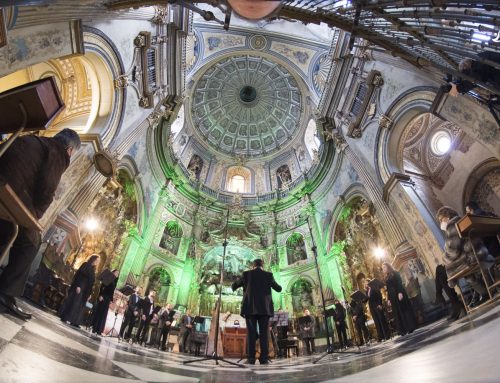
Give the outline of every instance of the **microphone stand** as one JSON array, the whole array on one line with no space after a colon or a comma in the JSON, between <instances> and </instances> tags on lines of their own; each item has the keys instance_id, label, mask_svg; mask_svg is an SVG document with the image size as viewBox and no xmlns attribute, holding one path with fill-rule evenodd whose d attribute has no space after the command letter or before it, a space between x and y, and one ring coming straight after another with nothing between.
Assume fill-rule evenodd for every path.
<instances>
[{"instance_id":1,"label":"microphone stand","mask_svg":"<svg viewBox=\"0 0 500 383\"><path fill-rule=\"evenodd\" d=\"M322 281L317 256L317 249L313 235L312 229L309 220L310 217L308 217L307 222L312 244L311 250L313 251L315 264L322 303L323 313L325 321L326 336L327 342L327 347L325 352L320 356L311 363L316 364L326 356L332 354L337 353L341 354L348 353L352 353L356 354L359 352L351 352L335 351L333 343L333 333L332 336L332 342L330 339L330 331L328 323L328 317L326 311L326 306L324 294L322 285Z\"/></svg>"},{"instance_id":2,"label":"microphone stand","mask_svg":"<svg viewBox=\"0 0 500 383\"><path fill-rule=\"evenodd\" d=\"M225 234L224 236L222 261L220 269L219 288L219 293L217 302L215 324L215 337L214 350L212 354L204 358L187 361L184 361L183 364L187 364L209 360L214 360L217 366L219 365L219 361L234 365L243 368L247 367L241 364L230 361L218 355L219 322L221 306L222 292L223 279L223 275L227 245L228 228L229 220L229 208L228 208L226 220Z\"/></svg>"}]
</instances>

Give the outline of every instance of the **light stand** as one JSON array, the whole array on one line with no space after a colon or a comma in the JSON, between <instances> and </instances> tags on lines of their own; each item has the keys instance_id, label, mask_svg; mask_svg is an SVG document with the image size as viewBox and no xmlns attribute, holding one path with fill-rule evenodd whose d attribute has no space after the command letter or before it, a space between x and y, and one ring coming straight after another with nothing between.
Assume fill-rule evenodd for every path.
<instances>
[{"instance_id":1,"label":"light stand","mask_svg":"<svg viewBox=\"0 0 500 383\"><path fill-rule=\"evenodd\" d=\"M358 353L356 352L349 352L335 351L333 344L333 337L331 342L330 339L330 332L328 322L328 317L326 313L326 307L322 284L321 276L318 263L317 256L317 248L315 243L311 226L309 220L310 217L308 217L307 222L312 244L311 250L313 251L316 271L317 273L318 281L322 303L323 313L325 321L326 336L327 342L327 347L326 351L322 355L312 362L314 364L318 363L321 360L326 356L335 353Z\"/></svg>"},{"instance_id":2,"label":"light stand","mask_svg":"<svg viewBox=\"0 0 500 383\"><path fill-rule=\"evenodd\" d=\"M215 327L214 348L213 354L204 358L187 361L184 361L183 364L187 364L209 360L214 360L217 366L220 361L243 368L247 367L241 364L230 361L218 355L218 350L219 324L221 306L222 294L223 276L225 260L226 251L228 242L227 242L229 219L229 208L228 208L226 220L225 234L224 236L222 261L220 269L219 288L219 293L217 302L216 306L216 314L214 323Z\"/></svg>"}]
</instances>

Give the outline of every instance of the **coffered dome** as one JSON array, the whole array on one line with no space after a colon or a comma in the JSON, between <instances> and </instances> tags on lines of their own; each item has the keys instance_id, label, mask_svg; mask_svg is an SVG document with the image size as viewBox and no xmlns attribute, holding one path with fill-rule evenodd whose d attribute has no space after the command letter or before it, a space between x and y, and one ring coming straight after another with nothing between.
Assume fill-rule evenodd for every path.
<instances>
[{"instance_id":1,"label":"coffered dome","mask_svg":"<svg viewBox=\"0 0 500 383\"><path fill-rule=\"evenodd\" d=\"M303 108L303 96L295 78L284 66L266 57L251 55L236 55L224 59L207 68L193 87L191 101L191 110L192 122L201 141L206 142L218 151L230 155L242 155L253 157L268 155L276 151L293 138L299 130Z\"/></svg>"}]
</instances>

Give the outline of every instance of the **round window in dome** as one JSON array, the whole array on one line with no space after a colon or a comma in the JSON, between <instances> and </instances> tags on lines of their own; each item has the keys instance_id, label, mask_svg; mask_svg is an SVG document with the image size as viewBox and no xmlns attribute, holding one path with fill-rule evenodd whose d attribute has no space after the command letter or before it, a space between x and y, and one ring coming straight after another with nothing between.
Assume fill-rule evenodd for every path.
<instances>
[{"instance_id":1,"label":"round window in dome","mask_svg":"<svg viewBox=\"0 0 500 383\"><path fill-rule=\"evenodd\" d=\"M452 140L450 134L446 131L438 131L432 137L430 143L432 152L437 155L441 156L446 154L450 151L452 144Z\"/></svg>"}]
</instances>

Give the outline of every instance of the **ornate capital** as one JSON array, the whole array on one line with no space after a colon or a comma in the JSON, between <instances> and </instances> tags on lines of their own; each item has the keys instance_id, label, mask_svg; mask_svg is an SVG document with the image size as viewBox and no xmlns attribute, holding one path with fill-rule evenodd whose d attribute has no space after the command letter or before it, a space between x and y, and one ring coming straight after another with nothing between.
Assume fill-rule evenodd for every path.
<instances>
[{"instance_id":1,"label":"ornate capital","mask_svg":"<svg viewBox=\"0 0 500 383\"><path fill-rule=\"evenodd\" d=\"M129 86L129 79L127 75L121 75L114 79L114 85L115 89L123 89Z\"/></svg>"},{"instance_id":2,"label":"ornate capital","mask_svg":"<svg viewBox=\"0 0 500 383\"><path fill-rule=\"evenodd\" d=\"M334 143L336 146L340 151L344 151L347 147L348 145L345 139L341 134L337 133L336 132L333 136L333 139Z\"/></svg>"},{"instance_id":3,"label":"ornate capital","mask_svg":"<svg viewBox=\"0 0 500 383\"><path fill-rule=\"evenodd\" d=\"M379 127L383 129L390 129L392 126L393 121L386 115L382 114L379 119Z\"/></svg>"}]
</instances>

